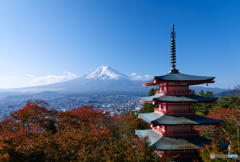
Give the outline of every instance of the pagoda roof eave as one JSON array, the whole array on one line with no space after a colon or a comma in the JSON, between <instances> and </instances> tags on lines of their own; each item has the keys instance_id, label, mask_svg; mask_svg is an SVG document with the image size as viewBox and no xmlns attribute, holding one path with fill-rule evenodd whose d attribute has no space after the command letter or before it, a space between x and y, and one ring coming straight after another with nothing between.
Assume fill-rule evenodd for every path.
<instances>
[{"instance_id":1,"label":"pagoda roof eave","mask_svg":"<svg viewBox=\"0 0 240 162\"><path fill-rule=\"evenodd\" d=\"M198 135L181 136L177 135L175 136L164 136L161 134L152 129L147 129L149 130L135 130L135 131L139 138L149 137L148 138L150 148L151 146L153 149L162 150L173 150L192 149L200 149L206 145L211 145L211 143L212 141L205 138L201 137ZM221 147L227 146L227 144L222 143L218 142L218 143L220 146Z\"/></svg>"},{"instance_id":2,"label":"pagoda roof eave","mask_svg":"<svg viewBox=\"0 0 240 162\"><path fill-rule=\"evenodd\" d=\"M222 122L224 120L217 119L213 119L200 116L199 116L195 114L164 114L156 112L151 112L153 113L140 113L138 114L140 118L149 123L160 125L203 125L214 124L218 124Z\"/></svg>"},{"instance_id":3,"label":"pagoda roof eave","mask_svg":"<svg viewBox=\"0 0 240 162\"><path fill-rule=\"evenodd\" d=\"M168 94L164 94L162 95L157 95L145 97L141 97L141 101L144 102L186 102L193 103L200 102L198 103L205 102L213 102L219 98L208 97L204 97L192 94L190 95L180 95Z\"/></svg>"},{"instance_id":4,"label":"pagoda roof eave","mask_svg":"<svg viewBox=\"0 0 240 162\"><path fill-rule=\"evenodd\" d=\"M143 84L148 84L154 82L155 78L154 76L154 78L150 80L142 81Z\"/></svg>"},{"instance_id":5,"label":"pagoda roof eave","mask_svg":"<svg viewBox=\"0 0 240 162\"><path fill-rule=\"evenodd\" d=\"M156 84L160 84L158 83L166 81L179 82L200 82L198 81L206 83L209 82L207 83L212 83L212 80L216 78L215 77L201 76L190 75L186 74L178 73L168 73L168 74L160 76L154 76L154 78L153 79L142 82L143 84L143 86L150 86Z\"/></svg>"}]
</instances>

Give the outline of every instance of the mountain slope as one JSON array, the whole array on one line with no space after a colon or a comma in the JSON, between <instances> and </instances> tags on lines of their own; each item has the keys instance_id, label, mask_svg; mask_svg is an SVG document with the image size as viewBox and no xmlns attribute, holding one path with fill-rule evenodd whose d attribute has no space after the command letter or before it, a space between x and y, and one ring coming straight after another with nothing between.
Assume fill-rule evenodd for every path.
<instances>
[{"instance_id":1,"label":"mountain slope","mask_svg":"<svg viewBox=\"0 0 240 162\"><path fill-rule=\"evenodd\" d=\"M196 94L197 93L202 90L207 91L211 91L214 93L212 94L217 94L222 92L227 91L227 89L223 89L215 87L216 88L213 88L205 86L191 86L189 87L191 90L195 90Z\"/></svg>"},{"instance_id":2,"label":"mountain slope","mask_svg":"<svg viewBox=\"0 0 240 162\"><path fill-rule=\"evenodd\" d=\"M51 91L56 91L60 93L90 93L111 92L142 92L146 92L150 90L141 86L143 82L139 80L135 80L119 72L108 66L102 66L90 73L81 77L72 80L56 83L40 86L23 88L13 89L10 90L14 91L29 92L34 93L32 92Z\"/></svg>"},{"instance_id":3,"label":"mountain slope","mask_svg":"<svg viewBox=\"0 0 240 162\"><path fill-rule=\"evenodd\" d=\"M138 80L135 80L117 71L109 66L101 66L94 71L88 74L78 78L72 80L56 83L41 86L29 87L25 88L9 89L5 91L11 92L12 95L16 95L12 93L14 92L35 93L45 91L56 91L60 93L105 93L103 92L111 93L138 92L142 93L146 93L152 88L150 87L148 88L142 87L142 81ZM194 92L198 92L201 90L205 90L205 91L209 90L216 94L217 94L227 90L226 89L214 88L205 87L201 86L192 86L189 88L196 91ZM157 88L155 85L153 88ZM5 92L0 92L3 93L7 93ZM1 93L0 96L1 98Z\"/></svg>"},{"instance_id":4,"label":"mountain slope","mask_svg":"<svg viewBox=\"0 0 240 162\"><path fill-rule=\"evenodd\" d=\"M216 94L215 97L226 97L240 95L240 90L229 90L227 91L226 91Z\"/></svg>"}]
</instances>

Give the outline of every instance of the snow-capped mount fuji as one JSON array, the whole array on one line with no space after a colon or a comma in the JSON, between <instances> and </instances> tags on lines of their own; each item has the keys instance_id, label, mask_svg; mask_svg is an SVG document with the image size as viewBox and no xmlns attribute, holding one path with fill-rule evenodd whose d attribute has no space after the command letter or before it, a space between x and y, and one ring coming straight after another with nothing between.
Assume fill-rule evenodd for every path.
<instances>
[{"instance_id":1,"label":"snow-capped mount fuji","mask_svg":"<svg viewBox=\"0 0 240 162\"><path fill-rule=\"evenodd\" d=\"M82 78L87 79L131 79L131 78L115 70L109 66L102 66L98 68L94 71L82 77Z\"/></svg>"},{"instance_id":2,"label":"snow-capped mount fuji","mask_svg":"<svg viewBox=\"0 0 240 162\"><path fill-rule=\"evenodd\" d=\"M142 87L142 81L136 80L121 73L108 66L101 66L94 71L88 74L78 78L72 80L56 83L40 86L22 88L8 89L0 90L0 99L8 96L24 94L30 94L42 92L41 95L45 96L50 94L52 96L57 92L61 94L104 94L108 93L112 94L135 93L141 93L143 94L149 92L149 89ZM204 87L194 87L194 86L190 88L197 91L200 89L198 88L212 91L215 89L207 89ZM223 88L221 92L225 91Z\"/></svg>"},{"instance_id":3,"label":"snow-capped mount fuji","mask_svg":"<svg viewBox=\"0 0 240 162\"><path fill-rule=\"evenodd\" d=\"M94 71L88 74L78 78L67 81L50 84L41 86L22 88L12 89L8 89L12 92L28 92L35 93L33 92L52 91L56 91L60 93L77 94L85 94L89 93L93 94L100 93L116 93L114 94L123 93L131 93L140 92L140 93L144 92L144 93L149 91L150 90L143 87L142 86L142 81L138 80L135 80L121 73L114 69L109 66L101 66Z\"/></svg>"}]
</instances>

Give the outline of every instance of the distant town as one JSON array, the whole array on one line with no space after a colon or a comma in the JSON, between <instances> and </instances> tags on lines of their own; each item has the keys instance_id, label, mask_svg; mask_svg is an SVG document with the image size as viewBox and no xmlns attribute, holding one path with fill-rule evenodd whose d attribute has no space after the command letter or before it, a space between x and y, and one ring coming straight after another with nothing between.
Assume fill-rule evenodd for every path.
<instances>
[{"instance_id":1,"label":"distant town","mask_svg":"<svg viewBox=\"0 0 240 162\"><path fill-rule=\"evenodd\" d=\"M26 95L22 95L10 96L0 100L0 105L1 109L0 110L1 114L0 118L1 120L5 119L10 115L8 114L24 107L26 103L25 102L25 101L30 100L42 100L46 101L49 105L46 109L52 109L52 108L58 111L64 111L69 110L80 107L83 105L90 105L94 104L94 109L101 109L105 112L110 111L110 116L114 116L120 114L121 114L125 111L130 111L135 109L137 110L142 107L143 102L142 104L140 101L140 96L127 94L123 95L119 95L115 94L117 95L86 95L88 96L80 95L61 95L53 96L31 97Z\"/></svg>"}]
</instances>

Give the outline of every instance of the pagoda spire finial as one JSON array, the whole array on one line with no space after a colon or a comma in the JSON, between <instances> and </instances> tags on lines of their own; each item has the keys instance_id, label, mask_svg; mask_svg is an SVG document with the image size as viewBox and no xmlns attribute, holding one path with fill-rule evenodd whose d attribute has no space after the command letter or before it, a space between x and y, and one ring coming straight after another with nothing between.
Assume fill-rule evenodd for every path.
<instances>
[{"instance_id":1,"label":"pagoda spire finial","mask_svg":"<svg viewBox=\"0 0 240 162\"><path fill-rule=\"evenodd\" d=\"M179 70L175 69L176 64L175 66L176 60L176 51L175 40L176 34L174 30L174 23L172 26L171 39L172 37L171 44L171 62L172 66L171 64L171 70L169 70L169 73L178 73L178 71Z\"/></svg>"}]
</instances>

